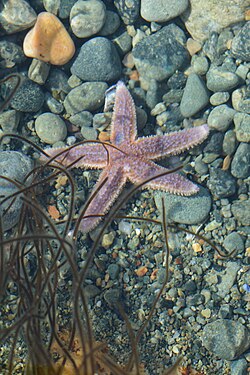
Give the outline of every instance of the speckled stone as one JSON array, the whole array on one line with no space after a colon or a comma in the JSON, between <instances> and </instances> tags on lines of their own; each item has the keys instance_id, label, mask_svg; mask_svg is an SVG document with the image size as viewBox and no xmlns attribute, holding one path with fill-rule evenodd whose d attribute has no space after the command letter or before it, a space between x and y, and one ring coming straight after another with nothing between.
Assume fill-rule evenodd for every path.
<instances>
[{"instance_id":1,"label":"speckled stone","mask_svg":"<svg viewBox=\"0 0 250 375\"><path fill-rule=\"evenodd\" d=\"M106 38L102 37L97 37L91 39L83 44L78 55L71 68L71 73L74 74L80 78L85 81L114 81L120 77L121 73L121 63L120 58L117 52L115 47L111 41Z\"/></svg>"},{"instance_id":2,"label":"speckled stone","mask_svg":"<svg viewBox=\"0 0 250 375\"><path fill-rule=\"evenodd\" d=\"M203 336L202 338L203 344L209 352L211 352L220 358L228 360L232 360L239 357L243 352L249 348L250 344L250 335L246 327L239 322L227 319L219 319L207 324L206 324L203 330Z\"/></svg>"},{"instance_id":3,"label":"speckled stone","mask_svg":"<svg viewBox=\"0 0 250 375\"><path fill-rule=\"evenodd\" d=\"M244 12L249 6L249 0L225 0L221 1L211 0L190 0L190 7L186 10L182 16L184 22L187 29L194 39L202 41L206 40L211 34L213 32L219 33L228 26L244 20Z\"/></svg>"},{"instance_id":4,"label":"speckled stone","mask_svg":"<svg viewBox=\"0 0 250 375\"><path fill-rule=\"evenodd\" d=\"M103 26L99 32L98 35L103 36L111 35L112 34L119 28L120 24L120 19L117 13L116 13L112 11L106 10L106 17L105 22Z\"/></svg>"},{"instance_id":5,"label":"speckled stone","mask_svg":"<svg viewBox=\"0 0 250 375\"><path fill-rule=\"evenodd\" d=\"M232 211L233 215L240 223L240 224L248 226L250 225L250 199L242 201L237 201L233 202L232 207Z\"/></svg>"},{"instance_id":6,"label":"speckled stone","mask_svg":"<svg viewBox=\"0 0 250 375\"><path fill-rule=\"evenodd\" d=\"M119 14L126 25L132 24L135 22L139 15L140 4L140 0L114 0L114 4L117 9Z\"/></svg>"},{"instance_id":7,"label":"speckled stone","mask_svg":"<svg viewBox=\"0 0 250 375\"><path fill-rule=\"evenodd\" d=\"M249 177L250 171L250 144L244 143L240 143L235 153L232 161L231 168L232 175L238 178L245 178Z\"/></svg>"},{"instance_id":8,"label":"speckled stone","mask_svg":"<svg viewBox=\"0 0 250 375\"><path fill-rule=\"evenodd\" d=\"M232 94L232 104L234 109L240 112L242 112L250 114L250 103L249 92L247 86L243 86L238 89L234 90Z\"/></svg>"},{"instance_id":9,"label":"speckled stone","mask_svg":"<svg viewBox=\"0 0 250 375\"><path fill-rule=\"evenodd\" d=\"M162 196L164 201L167 218L175 222L185 224L198 224L203 222L207 217L210 211L211 205L211 197L207 189L200 186L200 190L197 194L190 196L180 196L158 191L154 193L154 198L156 205L160 212L162 212Z\"/></svg>"},{"instance_id":10,"label":"speckled stone","mask_svg":"<svg viewBox=\"0 0 250 375\"><path fill-rule=\"evenodd\" d=\"M172 75L177 70L188 64L188 53L184 46L186 39L185 35L181 29L173 24L163 27L161 30L154 34L146 37L142 40L133 48L132 52L134 59L135 65L140 75L148 79L153 79L158 81L162 81Z\"/></svg>"},{"instance_id":11,"label":"speckled stone","mask_svg":"<svg viewBox=\"0 0 250 375\"><path fill-rule=\"evenodd\" d=\"M35 23L36 19L36 14L32 7L29 4L29 3L23 0L12 0L10 1L4 1L4 5L1 6L0 16L0 20L1 28L0 35L11 34L30 28Z\"/></svg>"},{"instance_id":12,"label":"speckled stone","mask_svg":"<svg viewBox=\"0 0 250 375\"><path fill-rule=\"evenodd\" d=\"M26 59L26 58L21 47L16 44L6 40L2 40L1 42L0 40L0 58L1 60L0 67L5 68L11 68L17 64L23 63Z\"/></svg>"},{"instance_id":13,"label":"speckled stone","mask_svg":"<svg viewBox=\"0 0 250 375\"><path fill-rule=\"evenodd\" d=\"M42 107L44 100L44 93L41 87L40 86L29 79L25 79L23 83L17 91L16 93L11 101L11 105L13 108L22 112L36 112Z\"/></svg>"},{"instance_id":14,"label":"speckled stone","mask_svg":"<svg viewBox=\"0 0 250 375\"><path fill-rule=\"evenodd\" d=\"M243 142L250 142L250 115L245 113L239 113L239 112L235 114L234 119L235 128L236 136L237 140Z\"/></svg>"},{"instance_id":15,"label":"speckled stone","mask_svg":"<svg viewBox=\"0 0 250 375\"><path fill-rule=\"evenodd\" d=\"M245 23L245 24L241 29L237 35L233 38L232 43L231 49L232 53L235 57L240 59L244 61L250 61L250 21L249 21Z\"/></svg>"},{"instance_id":16,"label":"speckled stone","mask_svg":"<svg viewBox=\"0 0 250 375\"><path fill-rule=\"evenodd\" d=\"M208 184L209 189L214 196L221 198L225 198L233 195L236 191L236 182L235 178L231 175L229 171L221 170L223 169L212 168L210 171L210 178Z\"/></svg>"}]
</instances>

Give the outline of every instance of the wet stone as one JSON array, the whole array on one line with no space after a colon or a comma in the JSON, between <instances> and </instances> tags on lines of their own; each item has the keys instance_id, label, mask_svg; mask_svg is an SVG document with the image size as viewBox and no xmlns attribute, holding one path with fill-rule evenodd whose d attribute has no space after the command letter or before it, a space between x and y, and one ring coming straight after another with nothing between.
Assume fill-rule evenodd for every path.
<instances>
[{"instance_id":1,"label":"wet stone","mask_svg":"<svg viewBox=\"0 0 250 375\"><path fill-rule=\"evenodd\" d=\"M234 131L233 130L229 130L224 134L223 145L222 143L223 152L227 155L232 155L235 151L237 144L236 136Z\"/></svg>"},{"instance_id":2,"label":"wet stone","mask_svg":"<svg viewBox=\"0 0 250 375\"><path fill-rule=\"evenodd\" d=\"M119 27L120 25L120 19L116 12L106 10L106 18L103 26L99 32L98 34L101 36L105 36L113 34Z\"/></svg>"},{"instance_id":3,"label":"wet stone","mask_svg":"<svg viewBox=\"0 0 250 375\"><path fill-rule=\"evenodd\" d=\"M195 73L199 75L203 75L207 73L209 66L208 59L204 56L200 56L194 55L192 58L192 64L194 72Z\"/></svg>"},{"instance_id":4,"label":"wet stone","mask_svg":"<svg viewBox=\"0 0 250 375\"><path fill-rule=\"evenodd\" d=\"M231 95L227 92L215 92L210 98L210 102L213 106L217 106L225 103L229 100L230 96Z\"/></svg>"},{"instance_id":5,"label":"wet stone","mask_svg":"<svg viewBox=\"0 0 250 375\"><path fill-rule=\"evenodd\" d=\"M239 78L235 73L225 70L225 68L221 67L215 67L211 66L206 76L207 80L207 88L212 91L215 92L224 91L228 91L235 87L239 84Z\"/></svg>"},{"instance_id":6,"label":"wet stone","mask_svg":"<svg viewBox=\"0 0 250 375\"><path fill-rule=\"evenodd\" d=\"M223 244L224 247L229 253L235 250L236 250L236 253L238 253L244 250L244 243L242 238L237 232L233 232L231 233L225 237Z\"/></svg>"},{"instance_id":7,"label":"wet stone","mask_svg":"<svg viewBox=\"0 0 250 375\"><path fill-rule=\"evenodd\" d=\"M28 77L33 81L41 85L45 83L49 74L50 69L50 65L42 61L35 59L33 59L28 71Z\"/></svg>"},{"instance_id":8,"label":"wet stone","mask_svg":"<svg viewBox=\"0 0 250 375\"><path fill-rule=\"evenodd\" d=\"M36 14L32 7L29 4L29 3L23 0L12 0L10 1L5 1L3 7L1 7L0 15L0 19L1 29L0 35L11 34L30 28L35 23L36 19Z\"/></svg>"},{"instance_id":9,"label":"wet stone","mask_svg":"<svg viewBox=\"0 0 250 375\"><path fill-rule=\"evenodd\" d=\"M221 169L212 168L210 171L210 178L208 184L209 189L213 195L219 198L225 198L233 195L236 191L236 182L235 178L231 175L229 171L225 171Z\"/></svg>"},{"instance_id":10,"label":"wet stone","mask_svg":"<svg viewBox=\"0 0 250 375\"><path fill-rule=\"evenodd\" d=\"M202 338L203 344L208 350L221 359L232 360L239 357L243 352L249 348L250 344L250 336L248 331L246 327L239 322L227 319L219 319L211 323L206 324L203 330L203 336Z\"/></svg>"},{"instance_id":11,"label":"wet stone","mask_svg":"<svg viewBox=\"0 0 250 375\"><path fill-rule=\"evenodd\" d=\"M73 6L70 12L70 23L73 33L79 38L86 38L95 34L100 31L103 26L105 22L106 14L106 8L104 3L100 0L78 0Z\"/></svg>"},{"instance_id":12,"label":"wet stone","mask_svg":"<svg viewBox=\"0 0 250 375\"><path fill-rule=\"evenodd\" d=\"M146 37L142 40L133 48L132 52L134 59L135 65L140 75L147 79L154 79L158 81L161 81L171 76L175 71L188 64L188 53L184 46L186 39L185 35L181 29L173 24L164 27L158 32L152 35ZM154 57L157 56L157 59Z\"/></svg>"},{"instance_id":13,"label":"wet stone","mask_svg":"<svg viewBox=\"0 0 250 375\"><path fill-rule=\"evenodd\" d=\"M236 151L232 161L231 168L232 175L238 178L245 178L249 177L250 169L250 144L245 143L241 143L238 147Z\"/></svg>"},{"instance_id":14,"label":"wet stone","mask_svg":"<svg viewBox=\"0 0 250 375\"><path fill-rule=\"evenodd\" d=\"M165 22L171 19L176 17L185 11L188 6L188 0L178 0L174 1L170 0L153 0L155 1L147 0L141 0L141 7L140 14L141 12L141 17L150 22L154 21L157 22Z\"/></svg>"},{"instance_id":15,"label":"wet stone","mask_svg":"<svg viewBox=\"0 0 250 375\"><path fill-rule=\"evenodd\" d=\"M236 136L237 140L241 142L250 142L250 115L245 113L239 113L239 112L235 114L234 119L235 128Z\"/></svg>"},{"instance_id":16,"label":"wet stone","mask_svg":"<svg viewBox=\"0 0 250 375\"><path fill-rule=\"evenodd\" d=\"M23 182L26 175L32 170L33 164L31 159L19 152L13 151L0 151L0 175L1 175L20 182ZM22 202L20 198L17 198L7 211L3 217L3 210L10 206L10 201L5 201L7 202L0 206L0 212L3 226L5 231L14 226L17 223L22 205ZM3 198L14 193L14 192L18 190L15 186L8 181L1 179L0 188L0 196Z\"/></svg>"},{"instance_id":17,"label":"wet stone","mask_svg":"<svg viewBox=\"0 0 250 375\"><path fill-rule=\"evenodd\" d=\"M123 55L131 50L132 44L132 39L128 32L125 32L121 34L120 35L113 39L113 41L116 46L117 47L120 54Z\"/></svg>"},{"instance_id":18,"label":"wet stone","mask_svg":"<svg viewBox=\"0 0 250 375\"><path fill-rule=\"evenodd\" d=\"M65 99L64 104L66 110L71 116L79 112L87 110L87 111L91 111L95 110L100 107L104 104L105 97L105 93L108 87L107 83L101 82L86 82L81 85L71 90Z\"/></svg>"},{"instance_id":19,"label":"wet stone","mask_svg":"<svg viewBox=\"0 0 250 375\"><path fill-rule=\"evenodd\" d=\"M77 0L43 0L43 4L45 9L49 12L52 13L57 16L61 19L65 19L69 17L71 8L73 7Z\"/></svg>"},{"instance_id":20,"label":"wet stone","mask_svg":"<svg viewBox=\"0 0 250 375\"><path fill-rule=\"evenodd\" d=\"M29 79L25 79L23 83L20 88L19 88L11 101L11 106L15 109L24 112L36 112L42 107L44 100L44 93L41 87L40 86ZM9 85L8 85L6 86L13 87Z\"/></svg>"},{"instance_id":21,"label":"wet stone","mask_svg":"<svg viewBox=\"0 0 250 375\"><path fill-rule=\"evenodd\" d=\"M114 0L114 4L117 9L119 14L126 25L133 24L137 19L139 15L140 4L140 0Z\"/></svg>"},{"instance_id":22,"label":"wet stone","mask_svg":"<svg viewBox=\"0 0 250 375\"><path fill-rule=\"evenodd\" d=\"M179 196L168 193L158 191L154 193L154 199L159 212L162 212L162 196L164 201L167 218L178 223L189 224L198 224L203 222L207 217L210 211L211 205L211 197L207 189L200 186L200 189L198 193L194 195L186 197L187 196Z\"/></svg>"},{"instance_id":23,"label":"wet stone","mask_svg":"<svg viewBox=\"0 0 250 375\"><path fill-rule=\"evenodd\" d=\"M181 114L185 117L190 117L197 113L209 103L209 93L200 77L196 74L192 73L194 74L190 74L187 80L183 95L181 100L180 107Z\"/></svg>"},{"instance_id":24,"label":"wet stone","mask_svg":"<svg viewBox=\"0 0 250 375\"><path fill-rule=\"evenodd\" d=\"M240 59L244 61L250 61L250 21L249 21L245 23L245 24L241 29L238 34L234 37L232 41L232 45L231 49L232 53L235 57Z\"/></svg>"},{"instance_id":25,"label":"wet stone","mask_svg":"<svg viewBox=\"0 0 250 375\"><path fill-rule=\"evenodd\" d=\"M3 40L1 41L0 42L0 61L1 59L0 67L3 68L10 68L25 61L26 59L23 52L22 48L16 44L8 41Z\"/></svg>"},{"instance_id":26,"label":"wet stone","mask_svg":"<svg viewBox=\"0 0 250 375\"><path fill-rule=\"evenodd\" d=\"M52 96L49 92L46 92L45 97L45 102L50 111L55 114L59 114L63 112L64 108L62 103L57 100L53 97Z\"/></svg>"},{"instance_id":27,"label":"wet stone","mask_svg":"<svg viewBox=\"0 0 250 375\"><path fill-rule=\"evenodd\" d=\"M90 112L86 111L82 111L82 112L77 113L69 118L69 121L73 124L79 127L90 127L92 124L93 120L93 116Z\"/></svg>"},{"instance_id":28,"label":"wet stone","mask_svg":"<svg viewBox=\"0 0 250 375\"><path fill-rule=\"evenodd\" d=\"M232 104L234 109L240 112L249 113L250 115L250 105L249 90L250 89L245 86L244 86L232 92Z\"/></svg>"},{"instance_id":29,"label":"wet stone","mask_svg":"<svg viewBox=\"0 0 250 375\"><path fill-rule=\"evenodd\" d=\"M42 141L48 144L53 144L57 142L62 141L66 138L67 134L67 128L65 123L61 118L61 117L55 114L49 113L44 113L37 117L37 118L35 122L35 129L38 136Z\"/></svg>"},{"instance_id":30,"label":"wet stone","mask_svg":"<svg viewBox=\"0 0 250 375\"><path fill-rule=\"evenodd\" d=\"M250 199L243 201L235 201L232 205L232 211L233 215L242 225L246 225L249 226L250 224Z\"/></svg>"},{"instance_id":31,"label":"wet stone","mask_svg":"<svg viewBox=\"0 0 250 375\"><path fill-rule=\"evenodd\" d=\"M68 77L65 72L61 70L56 68L52 68L50 71L48 78L45 85L50 91L53 95L53 92L59 93L63 92L64 93L68 93L71 89L68 83Z\"/></svg>"},{"instance_id":32,"label":"wet stone","mask_svg":"<svg viewBox=\"0 0 250 375\"><path fill-rule=\"evenodd\" d=\"M16 131L20 120L20 112L15 110L7 110L7 111L0 113L0 125L2 129L5 133L9 133L14 132Z\"/></svg>"},{"instance_id":33,"label":"wet stone","mask_svg":"<svg viewBox=\"0 0 250 375\"><path fill-rule=\"evenodd\" d=\"M236 111L225 104L222 104L222 105L215 107L210 113L207 121L208 125L211 129L215 129L219 131L224 132L228 129L233 120Z\"/></svg>"},{"instance_id":34,"label":"wet stone","mask_svg":"<svg viewBox=\"0 0 250 375\"><path fill-rule=\"evenodd\" d=\"M246 375L247 373L248 364L246 360L247 359L242 358L230 362L231 374L234 375Z\"/></svg>"},{"instance_id":35,"label":"wet stone","mask_svg":"<svg viewBox=\"0 0 250 375\"><path fill-rule=\"evenodd\" d=\"M80 50L80 52L76 59L71 68L71 73L74 74L80 78L85 81L114 81L120 77L121 73L121 63L120 58L117 52L115 47L112 42L107 39L103 37L96 37L84 43Z\"/></svg>"}]
</instances>

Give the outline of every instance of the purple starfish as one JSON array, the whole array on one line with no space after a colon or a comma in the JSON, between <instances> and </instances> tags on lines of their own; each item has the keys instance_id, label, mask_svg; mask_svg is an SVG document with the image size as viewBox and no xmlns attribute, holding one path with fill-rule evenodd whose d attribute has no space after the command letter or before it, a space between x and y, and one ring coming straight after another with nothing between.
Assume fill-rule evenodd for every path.
<instances>
[{"instance_id":1,"label":"purple starfish","mask_svg":"<svg viewBox=\"0 0 250 375\"><path fill-rule=\"evenodd\" d=\"M168 169L157 165L151 160L155 160L172 155L178 154L202 142L209 135L208 125L204 125L163 135L137 138L136 118L135 105L131 95L123 82L119 81L116 86L116 92L111 126L110 143L117 148L108 145L104 147L101 143L91 143L79 145L60 155L56 160L66 166L73 164L73 167L90 168L99 168L104 169L98 180L91 195L95 194L96 190L103 184L90 203L84 215L102 215L106 214L128 180L137 185L150 178L161 174ZM199 189L196 185L178 173L171 173L154 179L142 186L143 188L158 189L170 192L175 194L188 195L195 194ZM92 217L90 218L83 218L80 225L80 229L84 232L90 231L96 227L101 218L99 217ZM63 151L67 151L66 148L49 149L45 152L50 156L54 156Z\"/></svg>"}]
</instances>

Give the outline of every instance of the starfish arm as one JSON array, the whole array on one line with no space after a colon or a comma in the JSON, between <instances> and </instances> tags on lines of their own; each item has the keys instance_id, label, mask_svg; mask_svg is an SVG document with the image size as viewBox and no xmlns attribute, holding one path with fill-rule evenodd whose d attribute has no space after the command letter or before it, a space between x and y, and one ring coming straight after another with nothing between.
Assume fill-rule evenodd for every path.
<instances>
[{"instance_id":1,"label":"starfish arm","mask_svg":"<svg viewBox=\"0 0 250 375\"><path fill-rule=\"evenodd\" d=\"M208 125L202 125L196 127L175 132L170 133L163 136L162 135L146 137L144 138L142 137L135 141L133 146L135 151L134 152L138 155L143 155L149 159L153 160L172 155L178 154L195 146L202 142L207 138L209 131Z\"/></svg>"},{"instance_id":2,"label":"starfish arm","mask_svg":"<svg viewBox=\"0 0 250 375\"><path fill-rule=\"evenodd\" d=\"M116 86L116 91L114 109L112 118L110 139L112 143L118 147L124 143L134 141L137 134L136 123L136 115L134 102L128 90L123 82L119 81Z\"/></svg>"},{"instance_id":3,"label":"starfish arm","mask_svg":"<svg viewBox=\"0 0 250 375\"><path fill-rule=\"evenodd\" d=\"M139 162L134 161L131 165L131 172L128 177L131 182L137 185L142 183L147 180L154 177L155 178L148 182L143 185L142 188L148 188L156 190L157 189L180 195L191 195L197 193L199 189L197 185L196 185L180 174L175 172L173 173L169 170L163 167L159 166L152 162L141 159ZM156 177L157 176L164 173L165 172L167 174L160 177Z\"/></svg>"},{"instance_id":4,"label":"starfish arm","mask_svg":"<svg viewBox=\"0 0 250 375\"><path fill-rule=\"evenodd\" d=\"M50 157L55 157L57 154L61 154L54 160L67 167L70 166L70 168L78 167L93 168L103 168L107 165L108 157L108 152L102 144L98 143L87 143L85 144L81 144L77 146L73 147L69 149L65 147L59 148L53 148L46 150L46 154ZM42 161L46 161L48 160L44 155L39 159Z\"/></svg>"},{"instance_id":5,"label":"starfish arm","mask_svg":"<svg viewBox=\"0 0 250 375\"><path fill-rule=\"evenodd\" d=\"M121 191L123 187L126 182L126 177L121 167L114 167L113 165L112 169L109 167L105 168L101 174L99 179L89 199L89 204L83 216L94 215L103 215L107 213L110 207L113 203ZM82 218L80 225L80 230L86 233L90 231L95 228L101 219L101 217ZM107 179L104 183L104 181L107 177Z\"/></svg>"}]
</instances>

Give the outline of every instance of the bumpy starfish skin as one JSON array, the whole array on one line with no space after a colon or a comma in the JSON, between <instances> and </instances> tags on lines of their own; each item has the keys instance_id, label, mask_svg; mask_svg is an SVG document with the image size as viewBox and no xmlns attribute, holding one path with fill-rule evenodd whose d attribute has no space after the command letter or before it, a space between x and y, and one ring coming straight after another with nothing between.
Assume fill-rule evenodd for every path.
<instances>
[{"instance_id":1,"label":"bumpy starfish skin","mask_svg":"<svg viewBox=\"0 0 250 375\"><path fill-rule=\"evenodd\" d=\"M108 145L104 146L97 143L91 143L79 145L71 149L67 153L67 148L61 148L46 150L46 153L50 156L54 156L64 150L66 151L55 160L66 166L73 164L72 167L91 168L102 168L103 170L93 191L91 196L97 192L87 208L85 215L95 215L106 214L110 207L121 191L123 187L128 180L135 184L139 184L146 180L163 173L167 171L167 169L156 164L150 160L155 160L172 155L178 154L202 142L208 135L209 130L207 125L198 126L193 128L163 135L137 138L136 118L135 107L132 97L123 82L119 81L116 86L116 93L111 128L110 143L118 148L117 149ZM196 193L199 189L196 185L178 173L170 173L144 184L142 188L159 189L176 194L189 195ZM95 228L101 219L100 217L82 218L80 228L83 232L87 232ZM104 184L102 182L107 179ZM76 163L73 162L79 159Z\"/></svg>"}]
</instances>

